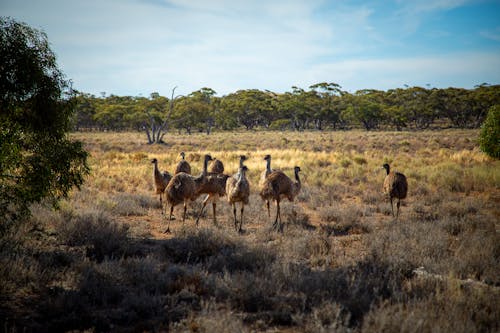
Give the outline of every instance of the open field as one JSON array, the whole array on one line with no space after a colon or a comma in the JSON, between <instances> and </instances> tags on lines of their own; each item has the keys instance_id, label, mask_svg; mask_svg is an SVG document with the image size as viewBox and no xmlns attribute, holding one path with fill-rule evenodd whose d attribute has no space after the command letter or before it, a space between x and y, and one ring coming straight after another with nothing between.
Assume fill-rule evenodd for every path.
<instances>
[{"instance_id":1,"label":"open field","mask_svg":"<svg viewBox=\"0 0 500 333\"><path fill-rule=\"evenodd\" d=\"M33 207L33 218L25 228L31 230L29 240L15 247L14 254L0 256L0 318L5 331L51 332L73 330L128 332L147 331L234 332L375 332L493 332L500 331L500 163L485 156L477 148L477 129L416 132L244 132L165 136L166 145L147 145L143 133L74 133L71 137L84 142L91 155L92 174L80 191L76 191L54 211L40 204ZM245 154L251 188L250 205L245 209L244 234L234 232L231 209L224 197L218 204L218 226L213 226L211 209L206 210L197 229L194 218L201 206L201 197L189 207L187 222L181 223L182 205L177 206L171 234L164 234L166 223L154 188L151 159L158 158L160 168L173 172L181 151L185 151L194 173L201 172L202 157L206 152L223 161L228 175L237 172L238 155ZM272 154L272 168L283 170L292 178L294 165L301 166L302 188L294 203L283 201L282 214L285 224L283 233L273 232L264 204L258 195L259 176L266 166L263 156ZM405 174L409 184L408 198L403 201L399 220L393 219L388 199L382 195L383 163L390 163L392 168Z\"/></svg>"}]
</instances>

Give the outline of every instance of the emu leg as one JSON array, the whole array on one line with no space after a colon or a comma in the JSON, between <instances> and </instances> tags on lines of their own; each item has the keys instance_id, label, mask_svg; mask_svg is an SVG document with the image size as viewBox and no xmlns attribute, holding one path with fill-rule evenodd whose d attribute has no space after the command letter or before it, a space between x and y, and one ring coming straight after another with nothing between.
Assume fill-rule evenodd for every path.
<instances>
[{"instance_id":1,"label":"emu leg","mask_svg":"<svg viewBox=\"0 0 500 333\"><path fill-rule=\"evenodd\" d=\"M216 202L214 202L212 203L213 211L213 222L215 226L217 226L216 213Z\"/></svg>"},{"instance_id":2,"label":"emu leg","mask_svg":"<svg viewBox=\"0 0 500 333\"><path fill-rule=\"evenodd\" d=\"M235 229L237 229L237 221L236 208L236 204L234 203L231 205L233 206L233 210L234 224Z\"/></svg>"},{"instance_id":3,"label":"emu leg","mask_svg":"<svg viewBox=\"0 0 500 333\"><path fill-rule=\"evenodd\" d=\"M187 203L185 200L184 204L184 208L183 219L183 223L184 223L186 218L187 212Z\"/></svg>"},{"instance_id":4,"label":"emu leg","mask_svg":"<svg viewBox=\"0 0 500 333\"><path fill-rule=\"evenodd\" d=\"M244 208L244 203L241 204L241 208L240 223L238 232L241 233L242 231L243 218Z\"/></svg>"},{"instance_id":5,"label":"emu leg","mask_svg":"<svg viewBox=\"0 0 500 333\"><path fill-rule=\"evenodd\" d=\"M164 209L162 197L162 195L160 192L160 200L161 210L161 214L164 215Z\"/></svg>"},{"instance_id":6,"label":"emu leg","mask_svg":"<svg viewBox=\"0 0 500 333\"><path fill-rule=\"evenodd\" d=\"M205 199L203 201L202 207L197 217L196 222L197 227L199 223L199 220L204 210L209 199L209 195L207 195Z\"/></svg>"},{"instance_id":7,"label":"emu leg","mask_svg":"<svg viewBox=\"0 0 500 333\"><path fill-rule=\"evenodd\" d=\"M275 223L274 221L273 226L274 228L279 230L279 224L278 219L280 219L281 221L280 214L280 204L278 199L276 202L277 207L276 216Z\"/></svg>"},{"instance_id":8,"label":"emu leg","mask_svg":"<svg viewBox=\"0 0 500 333\"><path fill-rule=\"evenodd\" d=\"M200 225L199 224L199 222L200 216L201 216L206 205L206 201L205 203L204 201L201 209L197 217L196 222L196 226Z\"/></svg>"},{"instance_id":9,"label":"emu leg","mask_svg":"<svg viewBox=\"0 0 500 333\"><path fill-rule=\"evenodd\" d=\"M391 209L393 218L395 215L394 214L393 203L393 199L394 198L390 197Z\"/></svg>"},{"instance_id":10,"label":"emu leg","mask_svg":"<svg viewBox=\"0 0 500 333\"><path fill-rule=\"evenodd\" d=\"M397 213L396 218L400 217L399 216L400 203L400 199L398 199L397 206Z\"/></svg>"},{"instance_id":11,"label":"emu leg","mask_svg":"<svg viewBox=\"0 0 500 333\"><path fill-rule=\"evenodd\" d=\"M167 228L164 233L170 233L170 220L171 222L174 207L175 206L171 205L169 219L168 218L168 223Z\"/></svg>"}]
</instances>

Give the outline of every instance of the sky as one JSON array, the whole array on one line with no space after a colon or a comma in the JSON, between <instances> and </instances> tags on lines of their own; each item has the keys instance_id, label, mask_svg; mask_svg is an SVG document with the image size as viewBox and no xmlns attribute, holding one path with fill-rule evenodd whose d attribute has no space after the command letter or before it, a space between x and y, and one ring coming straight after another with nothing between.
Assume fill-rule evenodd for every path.
<instances>
[{"instance_id":1,"label":"sky","mask_svg":"<svg viewBox=\"0 0 500 333\"><path fill-rule=\"evenodd\" d=\"M471 89L481 83L500 84L500 0L381 0L365 1L343 0L53 0L0 0L0 15L12 17L46 33L52 49L56 54L59 66L77 90L99 96L103 93L124 96L149 96L153 91L170 98L174 86L176 94L186 95L204 87L213 88L219 97L244 89L268 90L279 93L291 91L293 86L305 89L316 83L325 82L337 83L345 90L351 92L362 89L384 90L414 86L443 88L456 87Z\"/></svg>"}]
</instances>

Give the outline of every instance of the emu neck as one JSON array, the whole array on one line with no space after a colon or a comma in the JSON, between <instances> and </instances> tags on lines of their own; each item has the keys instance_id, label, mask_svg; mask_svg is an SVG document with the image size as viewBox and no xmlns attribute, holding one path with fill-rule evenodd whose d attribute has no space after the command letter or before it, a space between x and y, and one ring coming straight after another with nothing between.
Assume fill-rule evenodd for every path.
<instances>
[{"instance_id":1,"label":"emu neck","mask_svg":"<svg viewBox=\"0 0 500 333\"><path fill-rule=\"evenodd\" d=\"M270 158L266 160L266 170L267 172L271 172L271 160Z\"/></svg>"},{"instance_id":2,"label":"emu neck","mask_svg":"<svg viewBox=\"0 0 500 333\"><path fill-rule=\"evenodd\" d=\"M243 181L241 180L245 179L245 170L242 168L240 168L238 173L237 180L238 181Z\"/></svg>"},{"instance_id":3,"label":"emu neck","mask_svg":"<svg viewBox=\"0 0 500 333\"><path fill-rule=\"evenodd\" d=\"M295 178L297 183L300 184L301 184L301 182L299 176L299 171L295 171Z\"/></svg>"},{"instance_id":4,"label":"emu neck","mask_svg":"<svg viewBox=\"0 0 500 333\"><path fill-rule=\"evenodd\" d=\"M390 171L390 167L388 166L385 168L386 170L387 175L389 175Z\"/></svg>"}]
</instances>

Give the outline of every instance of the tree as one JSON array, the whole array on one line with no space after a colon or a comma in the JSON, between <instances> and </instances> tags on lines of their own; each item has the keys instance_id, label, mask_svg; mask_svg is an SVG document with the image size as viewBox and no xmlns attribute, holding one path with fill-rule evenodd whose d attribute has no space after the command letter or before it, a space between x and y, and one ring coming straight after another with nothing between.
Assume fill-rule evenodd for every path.
<instances>
[{"instance_id":1,"label":"tree","mask_svg":"<svg viewBox=\"0 0 500 333\"><path fill-rule=\"evenodd\" d=\"M96 98L92 95L83 93L78 93L75 98L75 113L73 119L73 127L76 131L83 129L92 129L97 127L97 124L94 119L96 111L96 107L94 102Z\"/></svg>"},{"instance_id":2,"label":"tree","mask_svg":"<svg viewBox=\"0 0 500 333\"><path fill-rule=\"evenodd\" d=\"M245 126L248 131L260 125L268 126L270 122L268 116L272 112L273 108L272 102L273 98L272 94L255 89L250 89L248 90L240 90L235 93L230 94L224 97L221 107L224 109L223 113L228 117L234 117L236 124ZM225 126L229 127L229 125L234 126L234 122L228 121L230 122L225 122Z\"/></svg>"},{"instance_id":3,"label":"tree","mask_svg":"<svg viewBox=\"0 0 500 333\"><path fill-rule=\"evenodd\" d=\"M343 115L344 118L363 125L366 130L370 130L377 129L382 118L382 103L380 102L381 96L381 92L376 90L359 90L353 95L348 95L351 100L348 107L344 110Z\"/></svg>"},{"instance_id":4,"label":"tree","mask_svg":"<svg viewBox=\"0 0 500 333\"><path fill-rule=\"evenodd\" d=\"M71 127L71 119L74 107L73 93L71 86L57 66L55 54L50 49L46 34L9 18L0 18L0 198L0 240L29 214L29 205L47 198L56 203L59 198L67 196L73 187L78 187L84 182L84 177L89 171L87 164L87 153L82 147L81 142L69 140L67 133Z\"/></svg>"},{"instance_id":5,"label":"tree","mask_svg":"<svg viewBox=\"0 0 500 333\"><path fill-rule=\"evenodd\" d=\"M321 97L320 108L316 114L315 121L315 127L320 130L322 129L322 121L329 121L335 129L342 126L342 122L341 113L343 109L343 106L341 102L341 97L347 94L346 92L341 90L341 86L335 83L329 83L324 82L315 84L309 87L315 92L318 91L319 96Z\"/></svg>"},{"instance_id":6,"label":"tree","mask_svg":"<svg viewBox=\"0 0 500 333\"><path fill-rule=\"evenodd\" d=\"M170 100L161 96L157 93L152 93L148 102L144 104L143 109L144 115L143 128L147 136L148 142L150 144L159 143L163 143L163 138L168 129L174 108L176 99L183 96L178 95L174 96L177 87L173 87Z\"/></svg>"},{"instance_id":7,"label":"tree","mask_svg":"<svg viewBox=\"0 0 500 333\"><path fill-rule=\"evenodd\" d=\"M500 159L500 105L495 105L490 108L487 116L481 128L479 140L480 147L483 152L490 156L495 158Z\"/></svg>"},{"instance_id":8,"label":"tree","mask_svg":"<svg viewBox=\"0 0 500 333\"><path fill-rule=\"evenodd\" d=\"M290 119L292 125L294 130L301 131L306 129L310 119L311 109L311 105L307 103L307 96L312 94L307 92L300 88L293 86L292 88L292 92L287 92L279 96L279 109L282 119Z\"/></svg>"}]
</instances>

